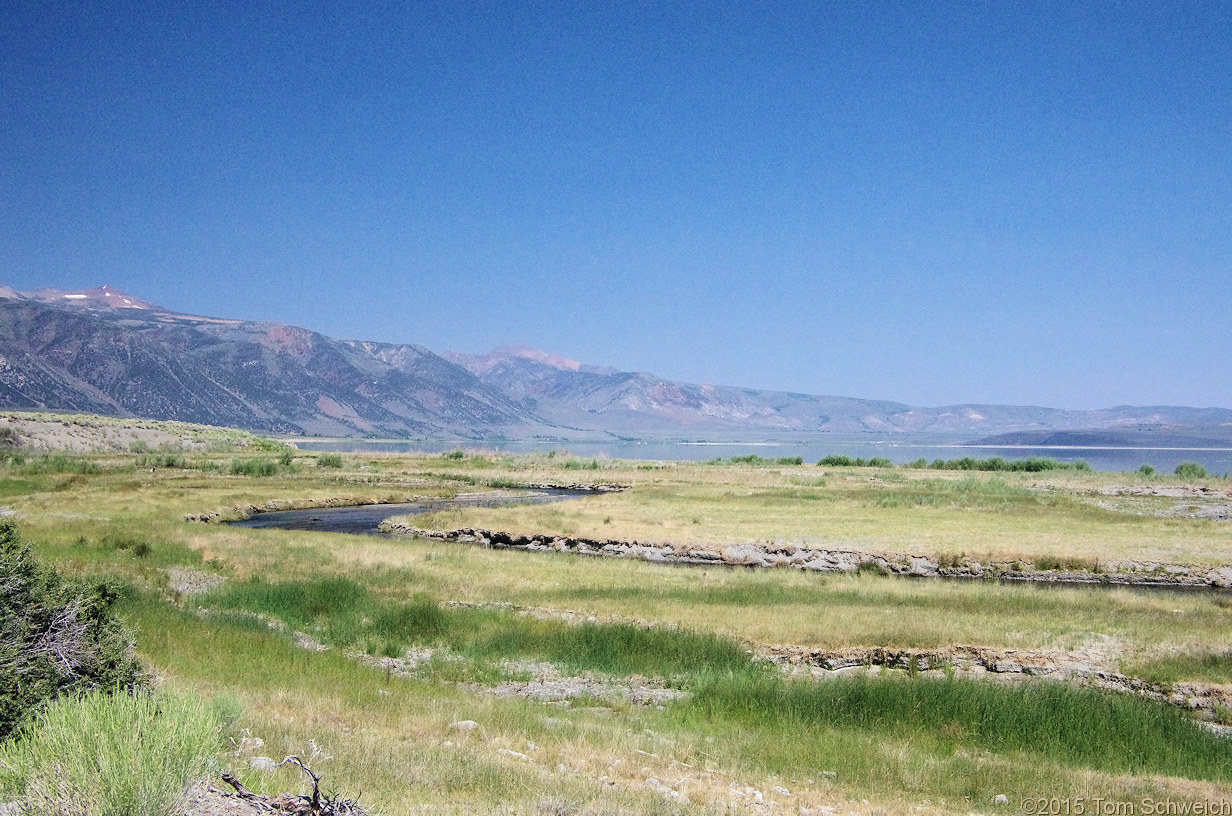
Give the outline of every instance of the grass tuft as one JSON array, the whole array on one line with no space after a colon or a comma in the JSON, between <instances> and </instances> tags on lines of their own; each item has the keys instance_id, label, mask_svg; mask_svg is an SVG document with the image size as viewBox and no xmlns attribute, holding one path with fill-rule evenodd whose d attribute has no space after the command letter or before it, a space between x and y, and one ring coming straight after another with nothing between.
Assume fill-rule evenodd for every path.
<instances>
[{"instance_id":1,"label":"grass tuft","mask_svg":"<svg viewBox=\"0 0 1232 816\"><path fill-rule=\"evenodd\" d=\"M39 714L18 740L0 751L0 790L21 800L24 813L40 816L118 816L172 816L188 788L214 768L224 724L222 714L195 696L107 694L95 691L76 698L61 699Z\"/></svg>"}]
</instances>

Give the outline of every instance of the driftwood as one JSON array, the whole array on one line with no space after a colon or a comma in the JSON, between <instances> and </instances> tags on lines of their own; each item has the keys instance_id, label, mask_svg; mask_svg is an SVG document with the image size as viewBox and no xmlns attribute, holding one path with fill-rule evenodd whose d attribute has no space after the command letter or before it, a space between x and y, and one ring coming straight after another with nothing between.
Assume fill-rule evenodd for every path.
<instances>
[{"instance_id":1,"label":"driftwood","mask_svg":"<svg viewBox=\"0 0 1232 816\"><path fill-rule=\"evenodd\" d=\"M367 812L358 806L356 800L343 799L337 795L322 794L320 790L320 775L316 773L297 756L287 756L278 765L292 764L299 768L312 780L313 786L311 795L297 795L286 793L268 796L253 793L231 775L226 773L221 775L222 780L235 789L235 793L217 792L224 796L245 801L259 811L292 816L366 816Z\"/></svg>"}]
</instances>

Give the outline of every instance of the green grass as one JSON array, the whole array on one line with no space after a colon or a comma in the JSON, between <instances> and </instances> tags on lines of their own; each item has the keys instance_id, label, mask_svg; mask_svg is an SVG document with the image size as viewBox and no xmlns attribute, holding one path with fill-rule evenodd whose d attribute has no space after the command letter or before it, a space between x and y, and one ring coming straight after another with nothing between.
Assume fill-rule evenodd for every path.
<instances>
[{"instance_id":1,"label":"green grass","mask_svg":"<svg viewBox=\"0 0 1232 816\"><path fill-rule=\"evenodd\" d=\"M95 475L102 472L102 468L88 457L80 455L64 454L46 454L28 459L16 468L21 473L30 475L51 474L64 474Z\"/></svg>"},{"instance_id":2,"label":"green grass","mask_svg":"<svg viewBox=\"0 0 1232 816\"><path fill-rule=\"evenodd\" d=\"M869 501L882 508L914 507L936 507L977 508L999 510L1049 509L1058 506L1058 498L1034 491L1023 485L1015 485L996 477L984 478L969 476L958 480L927 479L901 483L892 490L880 489L863 491Z\"/></svg>"},{"instance_id":3,"label":"green grass","mask_svg":"<svg viewBox=\"0 0 1232 816\"><path fill-rule=\"evenodd\" d=\"M1198 681L1223 684L1232 684L1232 650L1211 652L1189 652L1148 661L1132 663L1125 668L1127 672L1150 682L1168 685L1184 681Z\"/></svg>"},{"instance_id":4,"label":"green grass","mask_svg":"<svg viewBox=\"0 0 1232 816\"><path fill-rule=\"evenodd\" d=\"M194 695L109 694L95 690L76 698L62 699L43 710L18 740L0 749L0 790L23 801L27 813L42 816L172 816L183 793L200 778L217 769L224 720L220 712Z\"/></svg>"},{"instance_id":5,"label":"green grass","mask_svg":"<svg viewBox=\"0 0 1232 816\"><path fill-rule=\"evenodd\" d=\"M141 469L161 451L86 457L102 472L23 473L17 464L0 465L0 494L45 558L70 576L121 581L140 654L169 687L235 695L246 703L245 728L266 740L265 756L327 750L326 783L392 816L432 803L438 812L727 812L733 786L752 785L774 800L777 784L793 790L778 807L903 812L928 800L937 812L982 812L995 793L1139 797L1149 792L1191 797L1229 789L1222 758L1160 718L1157 708L1091 709L1111 725L1070 716L1087 703L1050 700L1051 686L993 690L993 701L913 683L796 685L753 665L746 651L778 642L825 650L870 645L931 648L959 644L1028 649L1105 650L1112 670L1167 663L1154 676L1222 681L1232 620L1225 598L901 580L780 570L673 569L646 563L510 552L433 541L372 539L308 532L257 531L183 522L183 515L256 506L451 494L461 485L523 484L596 478L634 485L630 491L549 505L442 513L442 525L717 545L750 541L865 550L1009 557L1064 567L1073 559L1166 555L1161 560L1232 563L1228 525L1114 512L1087 504L1091 494L1126 477L1063 471L980 474L899 468L870 472L804 470L775 460L717 464L601 462L602 472L566 468L570 454L347 455L341 468L282 468L281 460L312 464L313 454L258 453L248 450L169 452L189 465ZM697 693L692 702L654 709L596 699L559 707L495 697L482 690L528 671L505 661L550 661L567 673L654 677ZM348 653L399 655L408 647L433 648L439 657L408 678L362 666ZM228 583L204 596L179 598L167 588L170 565L226 576ZM268 777L251 771L239 754L229 758L242 782L264 792L295 789L303 780L285 769ZM275 462L275 475L240 479L227 473L234 457ZM647 789L649 775L687 788L694 805L681 805ZM1129 719L1160 730L1178 755L1170 761ZM295 646L291 632L305 632L334 647L318 653ZM1106 758L1075 728L1115 742ZM449 726L461 718L481 722L468 737ZM524 616L500 604L526 605L535 612ZM501 749L527 753L530 760L510 760Z\"/></svg>"},{"instance_id":6,"label":"green grass","mask_svg":"<svg viewBox=\"0 0 1232 816\"><path fill-rule=\"evenodd\" d=\"M510 659L546 660L572 672L659 676L689 686L695 696L682 715L755 728L789 729L794 725L886 734L911 740L942 754L961 748L1009 755L1026 752L1067 767L1083 767L1111 773L1158 773L1218 781L1232 779L1232 745L1202 731L1171 707L1048 683L1013 688L963 681L850 678L819 683L787 681L751 661L740 644L719 635L624 624L568 624L561 621L529 618L501 610L443 609L425 600L403 605L380 601L355 580L325 579L314 582L265 583L258 581L230 587L208 597L220 607L276 615L292 626L314 627L339 646L380 637L387 644L443 645L473 662L458 679L492 678L490 663ZM790 594L768 596L714 589L695 598L744 604L790 599ZM1046 594L1020 593L1020 599L1046 603ZM443 668L437 678L451 676Z\"/></svg>"},{"instance_id":7,"label":"green grass","mask_svg":"<svg viewBox=\"0 0 1232 816\"><path fill-rule=\"evenodd\" d=\"M911 744L912 764L948 758L959 752L990 753L1014 764L1036 764L1064 777L1067 769L1086 769L1111 774L1158 774L1218 782L1232 780L1232 744L1205 733L1173 709L1132 698L1123 698L1047 683L1010 687L964 681L856 677L818 683L790 681L751 661L740 645L720 636L623 624L572 624L520 616L505 610L443 609L426 602L402 605L384 602L357 582L330 580L312 584L256 585L230 590L253 611L278 612L291 620L314 622L326 632L349 633L348 627L332 621L368 618L371 630L394 640L446 646L470 662L432 665L422 674L426 681L496 682L502 676L493 665L507 659L548 660L569 671L660 676L692 690L693 700L662 712L656 728L672 730L681 740L704 741L709 735L735 733L750 746L775 743L755 760L777 774L816 773L800 763L818 758L812 740L825 739L859 753L845 761L845 781L858 787L880 784L883 772L874 760L878 750L867 735L878 734L875 744ZM967 783L937 770L914 780L920 790L943 796L959 796ZM759 594L719 590L706 598L746 604L757 602ZM1021 592L1017 598L1046 605L1049 593ZM979 784L1012 785L1001 771ZM259 634L265 625L219 622Z\"/></svg>"},{"instance_id":8,"label":"green grass","mask_svg":"<svg viewBox=\"0 0 1232 816\"><path fill-rule=\"evenodd\" d=\"M639 627L627 624L593 624L571 625L562 622L511 618L504 615L492 620L493 625L480 637L461 645L463 653L488 659L530 657L549 661L573 672L595 671L615 675L639 674L670 679L704 670L745 670L749 665L748 655L730 639L698 632Z\"/></svg>"},{"instance_id":9,"label":"green grass","mask_svg":"<svg viewBox=\"0 0 1232 816\"><path fill-rule=\"evenodd\" d=\"M1232 780L1232 742L1205 731L1173 709L1160 704L1047 682L1014 687L957 680L850 677L821 682L791 681L767 673L705 676L696 682L691 707L705 717L735 720L743 727L783 732L799 727L820 727L876 733L909 739L944 757L959 749L990 751L1001 755L1029 754L1051 762L1112 773L1163 774L1222 782Z\"/></svg>"},{"instance_id":10,"label":"green grass","mask_svg":"<svg viewBox=\"0 0 1232 816\"><path fill-rule=\"evenodd\" d=\"M354 579L337 577L271 584L259 579L241 583L234 582L203 597L198 603L204 608L258 614L281 621L291 629L319 635L327 644L343 647L361 646L374 654L400 655L408 646L447 645L452 651L475 660L530 659L551 661L573 672L594 671L618 675L641 674L669 678L705 669L732 670L749 666L749 657L730 639L711 634L619 624L574 626L564 622L520 616L508 611L464 608L446 609L424 598L405 603L380 600Z\"/></svg>"}]
</instances>

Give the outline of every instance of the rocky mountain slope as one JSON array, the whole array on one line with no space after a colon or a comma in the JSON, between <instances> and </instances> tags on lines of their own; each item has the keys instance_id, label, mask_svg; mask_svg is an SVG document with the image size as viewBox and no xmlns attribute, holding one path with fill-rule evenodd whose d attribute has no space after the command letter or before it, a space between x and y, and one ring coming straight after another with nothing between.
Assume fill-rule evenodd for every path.
<instances>
[{"instance_id":1,"label":"rocky mountain slope","mask_svg":"<svg viewBox=\"0 0 1232 816\"><path fill-rule=\"evenodd\" d=\"M496 434L532 435L549 432L534 416L463 369L419 346L342 341L296 327L176 314L104 286L81 293L0 291L0 407L28 409L43 408L170 419L287 433L400 436L444 435L475 438Z\"/></svg>"},{"instance_id":2,"label":"rocky mountain slope","mask_svg":"<svg viewBox=\"0 0 1232 816\"><path fill-rule=\"evenodd\" d=\"M1232 427L1232 410L1159 407L1074 411L1022 406L962 405L926 409L893 402L681 383L646 374L583 364L532 348L502 348L481 356L452 353L438 355L421 346L334 339L306 329L278 324L179 314L107 287L78 292L19 292L0 285L0 408L65 410L177 420L291 434L479 439L497 437L560 440L620 437L727 438L825 433L937 434L977 436L1006 433L1183 426Z\"/></svg>"}]
</instances>

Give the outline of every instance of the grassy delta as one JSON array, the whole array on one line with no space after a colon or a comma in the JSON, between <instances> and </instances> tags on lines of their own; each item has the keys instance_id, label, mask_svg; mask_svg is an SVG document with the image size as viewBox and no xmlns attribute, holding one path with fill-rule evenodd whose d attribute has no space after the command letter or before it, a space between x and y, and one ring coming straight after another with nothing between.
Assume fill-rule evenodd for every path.
<instances>
[{"instance_id":1,"label":"grassy delta","mask_svg":"<svg viewBox=\"0 0 1232 816\"><path fill-rule=\"evenodd\" d=\"M265 444L210 448L189 446L79 454L29 452L0 462L0 506L12 513L39 557L68 577L111 580L142 659L174 699L218 701L241 712L217 761L255 791L303 790L304 777L289 766L269 773L249 767L250 756L309 756L329 789L350 794L378 813L764 813L773 805L785 813L995 813L994 797L1023 798L1218 801L1232 791L1232 741L1214 735L1171 706L1044 681L1005 685L937 676L790 678L756 656L776 643L813 648L975 645L1073 653L1165 683L1232 681L1232 605L1225 596L909 581L868 574L820 575L787 570L686 569L645 563L502 551L434 541L241 528L183 521L189 513L238 518L251 506L305 506L440 497L526 483L621 483L631 490L536 506L456 509L413 519L416 526L463 526L676 542L820 544L884 551L1024 558L1148 558L1194 564L1232 564L1232 525L1103 505L1109 488L1183 485L1182 477L1069 470L985 471L808 464L754 459L692 464L630 462L463 451L441 455L314 454ZM640 684L689 693L653 706L601 695L548 704L494 689L535 682L546 663L558 674L617 688ZM423 659L405 674L373 664L410 655ZM1232 484L1209 476L1202 482L1224 497ZM0 802L15 783L0 776Z\"/></svg>"},{"instance_id":2,"label":"grassy delta","mask_svg":"<svg viewBox=\"0 0 1232 816\"><path fill-rule=\"evenodd\" d=\"M462 508L415 521L420 527L482 527L517 532L721 545L748 541L858 551L965 556L995 560L1079 559L1090 566L1111 559L1194 564L1232 564L1232 530L1221 522L1161 514L1182 503L1178 499L1132 497L1113 507L1120 497L1104 495L1108 489L1183 484L1182 477L1095 473L1081 469L985 472L963 469L838 467L781 465L764 460L747 463L742 456L734 463L669 463L656 466L615 461L589 472L591 480L631 484L635 489L562 505L540 505L498 509ZM523 474L549 479L556 459L525 463L494 455L480 466L473 464L478 457L433 463L445 478L455 472L483 483L507 483ZM1213 500L1227 502L1228 479L1207 479L1223 489Z\"/></svg>"}]
</instances>

